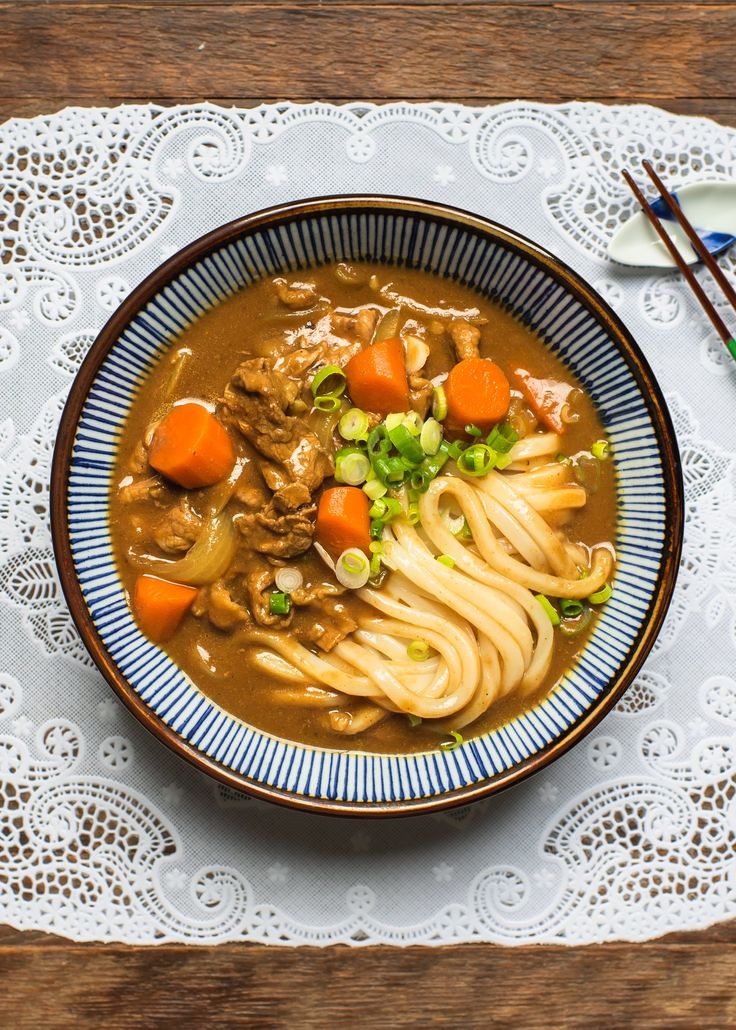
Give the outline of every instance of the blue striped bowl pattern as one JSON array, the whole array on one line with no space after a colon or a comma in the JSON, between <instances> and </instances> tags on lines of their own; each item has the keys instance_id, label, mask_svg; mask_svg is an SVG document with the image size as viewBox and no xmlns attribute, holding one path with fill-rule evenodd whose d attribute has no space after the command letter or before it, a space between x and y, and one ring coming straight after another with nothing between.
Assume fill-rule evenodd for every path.
<instances>
[{"instance_id":1,"label":"blue striped bowl pattern","mask_svg":"<svg viewBox=\"0 0 736 1030\"><path fill-rule=\"evenodd\" d=\"M677 491L676 452L668 416L645 362L613 315L593 292L553 259L509 231L456 211L418 203L356 199L296 205L244 220L197 243L169 261L134 293L100 337L115 331L112 346L89 354L86 378L89 385L72 428L66 497L66 519L73 569L87 611L75 612L69 576L62 576L73 611L96 661L119 690L123 676L129 705L146 705L148 724L191 759L231 783L277 800L337 810L404 810L464 801L519 778L553 756L590 726L617 697L653 642L652 619L660 623L670 594L658 595L665 563L677 557ZM508 307L544 340L579 379L594 400L612 442L619 502L615 588L579 661L550 696L521 717L450 752L386 756L315 749L273 737L239 721L210 701L163 651L143 637L129 612L113 557L109 526L109 495L118 439L131 404L149 373L180 332L212 305L259 278L337 260L370 260L422 268L470 286Z\"/></svg>"}]
</instances>

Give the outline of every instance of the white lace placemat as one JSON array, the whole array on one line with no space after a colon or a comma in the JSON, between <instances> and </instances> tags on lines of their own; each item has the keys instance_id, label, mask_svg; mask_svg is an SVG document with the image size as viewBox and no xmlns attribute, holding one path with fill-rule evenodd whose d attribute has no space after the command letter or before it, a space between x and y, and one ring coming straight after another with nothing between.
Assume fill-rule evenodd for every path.
<instances>
[{"instance_id":1,"label":"white lace placemat","mask_svg":"<svg viewBox=\"0 0 736 1030\"><path fill-rule=\"evenodd\" d=\"M514 103L481 110L452 105L267 106L248 111L203 106L67 110L54 116L8 122L0 133L0 921L86 940L214 942L237 938L282 943L584 942L647 937L705 925L736 914L736 370L677 275L624 270L606 261L606 242L632 204L618 171L648 154L676 187L697 178L736 178L736 132L705 120L680 118L652 108ZM64 606L55 578L48 523L48 477L57 421L72 377L93 338L123 297L166 256L223 221L287 199L353 191L398 193L449 202L506 223L553 251L585 276L612 304L638 339L668 397L680 444L688 496L683 569L666 626L644 671L616 709L571 754L504 795L445 815L375 822L314 817L251 801L198 774L147 734L117 700L88 660Z\"/></svg>"}]
</instances>

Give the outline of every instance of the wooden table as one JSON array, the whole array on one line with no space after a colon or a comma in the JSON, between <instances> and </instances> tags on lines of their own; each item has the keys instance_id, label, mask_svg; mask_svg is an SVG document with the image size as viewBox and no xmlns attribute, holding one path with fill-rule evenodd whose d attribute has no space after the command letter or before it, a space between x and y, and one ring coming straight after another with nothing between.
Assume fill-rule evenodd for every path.
<instances>
[{"instance_id":1,"label":"wooden table","mask_svg":"<svg viewBox=\"0 0 736 1030\"><path fill-rule=\"evenodd\" d=\"M546 101L580 98L611 102L648 101L677 112L704 114L736 125L736 3L711 3L515 0L390 3L386 0L205 0L101 2L97 0L0 0L0 118L53 112L66 105L115 105L125 101L170 103L203 99L245 106L266 100L455 99L478 105L522 97ZM171 1028L302 1027L437 1027L592 1028L736 1028L736 924L730 924L692 935L678 934L656 942L575 948L466 946L435 949L284 949L234 944L215 948L76 945L44 935L0 929L0 1028Z\"/></svg>"}]
</instances>

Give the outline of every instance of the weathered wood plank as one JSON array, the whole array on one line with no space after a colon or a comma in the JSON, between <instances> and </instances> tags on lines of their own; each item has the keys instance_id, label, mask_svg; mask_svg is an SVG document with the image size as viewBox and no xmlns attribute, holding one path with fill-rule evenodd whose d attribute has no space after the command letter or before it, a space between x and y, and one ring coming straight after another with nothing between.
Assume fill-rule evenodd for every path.
<instances>
[{"instance_id":1,"label":"weathered wood plank","mask_svg":"<svg viewBox=\"0 0 736 1030\"><path fill-rule=\"evenodd\" d=\"M517 95L565 98L626 96L726 98L734 92L732 42L736 28L736 5L650 4L570 2L564 5L523 5L515 4L391 6L331 5L315 2L269 6L258 3L198 6L106 4L103 16L99 7L32 2L2 8L0 40L0 95L17 98L74 94L81 98L130 96L132 83L137 96L289 96L293 99L325 95L335 98L460 95L475 99Z\"/></svg>"},{"instance_id":2,"label":"weathered wood plank","mask_svg":"<svg viewBox=\"0 0 736 1030\"><path fill-rule=\"evenodd\" d=\"M14 1014L13 1030L50 1026L57 1030L103 1025L106 1030L140 1030L168 1025L228 1030L241 1027L342 1027L351 1023L360 1027L510 1027L526 1030L609 1027L678 1030L736 1025L736 995L733 984L736 942L727 943L610 945L571 949L530 947L504 948L476 945L437 949L286 949L239 945L204 948L177 946L157 948L30 943L18 946L0 944L0 975L3 985L3 1011Z\"/></svg>"}]
</instances>

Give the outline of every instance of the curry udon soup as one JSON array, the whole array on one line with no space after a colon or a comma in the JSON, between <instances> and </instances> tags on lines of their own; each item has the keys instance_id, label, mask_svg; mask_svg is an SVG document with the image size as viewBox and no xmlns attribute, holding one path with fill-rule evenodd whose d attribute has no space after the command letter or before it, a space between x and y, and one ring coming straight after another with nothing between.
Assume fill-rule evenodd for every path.
<instances>
[{"instance_id":1,"label":"curry udon soup","mask_svg":"<svg viewBox=\"0 0 736 1030\"><path fill-rule=\"evenodd\" d=\"M237 717L275 735L318 746L392 752L451 747L513 717L549 691L575 659L611 589L616 493L603 430L591 401L542 342L508 313L468 289L421 271L338 263L303 275L258 282L221 303L185 330L135 400L122 435L110 510L117 559L136 620L210 698Z\"/></svg>"}]
</instances>

